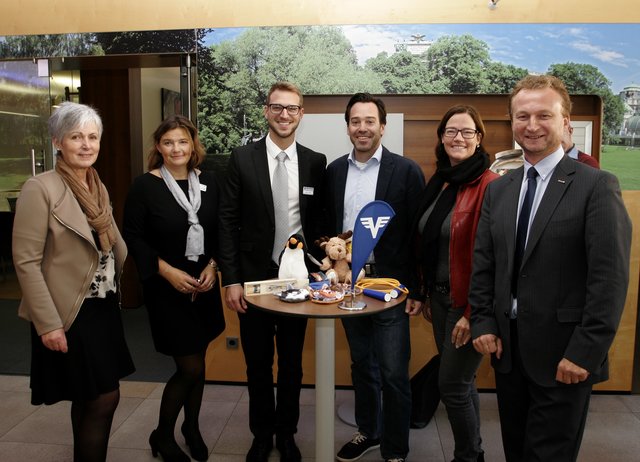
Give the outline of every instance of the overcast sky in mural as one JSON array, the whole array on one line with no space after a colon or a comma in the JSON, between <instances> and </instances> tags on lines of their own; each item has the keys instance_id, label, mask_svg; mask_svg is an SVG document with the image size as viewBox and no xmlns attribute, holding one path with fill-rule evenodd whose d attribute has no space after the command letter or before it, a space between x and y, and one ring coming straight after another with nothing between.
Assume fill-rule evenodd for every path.
<instances>
[{"instance_id":1,"label":"overcast sky in mural","mask_svg":"<svg viewBox=\"0 0 640 462\"><path fill-rule=\"evenodd\" d=\"M640 47L637 40L640 35L640 25L636 24L428 24L424 25L384 25L340 26L356 51L360 65L384 50L392 55L395 44L410 41L413 34L424 34L424 40L433 41L444 35L456 35L469 34L489 44L491 59L525 68L532 72L544 73L551 64L571 62L593 64L612 82L611 90L617 94L626 86L640 83ZM237 37L245 29L230 28L214 30L207 39L208 44L217 43Z\"/></svg>"}]
</instances>

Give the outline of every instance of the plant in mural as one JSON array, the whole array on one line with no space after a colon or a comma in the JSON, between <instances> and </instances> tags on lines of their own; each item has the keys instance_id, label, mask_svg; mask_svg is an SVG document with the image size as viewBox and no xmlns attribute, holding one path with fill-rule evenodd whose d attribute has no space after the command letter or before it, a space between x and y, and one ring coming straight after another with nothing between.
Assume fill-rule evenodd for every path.
<instances>
[{"instance_id":1,"label":"plant in mural","mask_svg":"<svg viewBox=\"0 0 640 462\"><path fill-rule=\"evenodd\" d=\"M396 53L381 52L360 64L352 43L340 26L313 26L309 27L267 27L246 29L233 39L205 46L206 39L213 29L190 29L182 30L0 37L0 57L15 59L64 56L152 53L180 53L197 51L198 83L198 118L202 139L209 153L227 153L234 147L264 135L266 126L262 113L267 91L273 82L284 79L294 81L305 94L350 94L360 90L378 93L508 93L517 81L528 73L528 69L492 59L490 44L467 33L442 35L431 43L423 54L412 53L405 47L396 47ZM548 72L563 79L572 93L601 95L604 103L604 141L620 129L624 107L620 98L611 91L611 83L597 67L591 64L568 63L548 65ZM585 43L585 38L578 33L577 40L568 45L578 49L601 50ZM624 56L618 53L604 53L605 58ZM580 32L581 28L570 28L570 35ZM627 63L617 61L614 65L627 67ZM525 54L521 62L529 62Z\"/></svg>"},{"instance_id":2,"label":"plant in mural","mask_svg":"<svg viewBox=\"0 0 640 462\"><path fill-rule=\"evenodd\" d=\"M624 112L624 105L619 96L614 94L610 89L611 83L594 65L569 62L562 64L554 64L549 67L548 73L561 79L565 84L569 92L573 94L580 94L599 95L603 100L604 113L603 124L603 133L604 143L607 144L611 135L617 132L622 123Z\"/></svg>"},{"instance_id":3,"label":"plant in mural","mask_svg":"<svg viewBox=\"0 0 640 462\"><path fill-rule=\"evenodd\" d=\"M101 47L95 43L95 36L92 34L60 34L58 35L40 35L18 36L8 36L0 39L0 57L7 58L44 58L58 56L73 56L96 55L103 55L104 53Z\"/></svg>"},{"instance_id":4,"label":"plant in mural","mask_svg":"<svg viewBox=\"0 0 640 462\"><path fill-rule=\"evenodd\" d=\"M114 54L172 52L191 52L195 51L197 41L209 32L209 29L184 29L180 30L123 32L95 33L96 42L99 44L106 54Z\"/></svg>"},{"instance_id":5,"label":"plant in mural","mask_svg":"<svg viewBox=\"0 0 640 462\"><path fill-rule=\"evenodd\" d=\"M248 29L235 39L201 49L199 56L199 122L201 138L209 153L228 153L234 147L257 138L265 133L266 125L261 111L269 88L275 80L289 80L297 83L305 94L348 94L358 91L367 91L375 93L505 93L527 73L526 69L491 61L487 44L469 35L440 37L423 55L415 55L404 49L392 54L381 53L360 66L349 41L338 27L285 27Z\"/></svg>"},{"instance_id":6,"label":"plant in mural","mask_svg":"<svg viewBox=\"0 0 640 462\"><path fill-rule=\"evenodd\" d=\"M374 72L380 79L385 91L384 92L389 94L432 93L434 88L429 78L427 69L422 57L418 56L407 51L403 50L389 55L385 52L380 53L376 57L368 59L364 67Z\"/></svg>"},{"instance_id":7,"label":"plant in mural","mask_svg":"<svg viewBox=\"0 0 640 462\"><path fill-rule=\"evenodd\" d=\"M385 92L378 76L371 70L360 67L350 43L337 27L282 27L248 29L233 41L227 41L203 50L199 55L198 121L202 140L209 153L228 153L233 148L248 140L261 136L266 132L266 124L262 113L268 90L276 80L289 80L295 82L305 94L346 94L358 91Z\"/></svg>"},{"instance_id":8,"label":"plant in mural","mask_svg":"<svg viewBox=\"0 0 640 462\"><path fill-rule=\"evenodd\" d=\"M14 36L0 37L0 58L41 58L87 56L96 55L154 53L176 53L195 52L197 43L212 29L184 29L180 30L116 32L77 34Z\"/></svg>"},{"instance_id":9,"label":"plant in mural","mask_svg":"<svg viewBox=\"0 0 640 462\"><path fill-rule=\"evenodd\" d=\"M485 92L494 94L509 93L518 81L525 77L529 73L527 69L521 68L510 64L506 64L496 61L491 61L486 68L488 83Z\"/></svg>"},{"instance_id":10,"label":"plant in mural","mask_svg":"<svg viewBox=\"0 0 640 462\"><path fill-rule=\"evenodd\" d=\"M491 60L488 44L469 35L461 36L446 36L436 40L426 53L426 65L430 81L438 93L484 93L489 85L486 69Z\"/></svg>"}]
</instances>

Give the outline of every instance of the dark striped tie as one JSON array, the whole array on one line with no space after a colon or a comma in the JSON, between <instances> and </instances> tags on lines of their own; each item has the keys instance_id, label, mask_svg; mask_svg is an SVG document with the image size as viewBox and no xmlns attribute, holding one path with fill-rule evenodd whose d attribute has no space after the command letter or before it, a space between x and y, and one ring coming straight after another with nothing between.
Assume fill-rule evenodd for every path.
<instances>
[{"instance_id":1,"label":"dark striped tie","mask_svg":"<svg viewBox=\"0 0 640 462\"><path fill-rule=\"evenodd\" d=\"M538 172L531 166L527 172L527 188L521 209L517 227L516 241L514 263L512 277L512 284L511 288L514 299L517 297L517 286L519 274L526 243L532 206L536 191L537 185L537 180Z\"/></svg>"}]
</instances>

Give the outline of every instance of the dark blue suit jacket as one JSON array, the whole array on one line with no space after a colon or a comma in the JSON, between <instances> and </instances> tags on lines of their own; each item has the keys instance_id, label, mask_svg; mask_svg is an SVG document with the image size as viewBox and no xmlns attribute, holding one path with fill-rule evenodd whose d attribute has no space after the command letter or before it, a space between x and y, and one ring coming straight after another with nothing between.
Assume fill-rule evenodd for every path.
<instances>
[{"instance_id":1,"label":"dark blue suit jacket","mask_svg":"<svg viewBox=\"0 0 640 462\"><path fill-rule=\"evenodd\" d=\"M415 288L415 268L410 228L416 207L416 201L425 185L424 175L417 163L412 160L390 152L383 147L380 168L377 181L375 199L387 202L394 210L395 214L374 250L374 256L378 273L382 276L397 279L412 290ZM348 168L348 154L333 161L327 168L326 176L327 220L326 234L333 236L343 232L342 228L344 209L344 199Z\"/></svg>"}]
</instances>

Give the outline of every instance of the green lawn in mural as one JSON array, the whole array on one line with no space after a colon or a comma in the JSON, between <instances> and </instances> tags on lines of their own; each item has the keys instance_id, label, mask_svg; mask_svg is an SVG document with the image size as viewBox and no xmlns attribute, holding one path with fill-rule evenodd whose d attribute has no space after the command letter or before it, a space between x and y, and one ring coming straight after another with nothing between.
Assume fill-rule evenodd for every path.
<instances>
[{"instance_id":1,"label":"green lawn in mural","mask_svg":"<svg viewBox=\"0 0 640 462\"><path fill-rule=\"evenodd\" d=\"M622 190L640 190L640 147L631 148L626 146L617 146L605 145L602 150L600 161L602 169L612 172L618 177Z\"/></svg>"}]
</instances>

